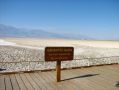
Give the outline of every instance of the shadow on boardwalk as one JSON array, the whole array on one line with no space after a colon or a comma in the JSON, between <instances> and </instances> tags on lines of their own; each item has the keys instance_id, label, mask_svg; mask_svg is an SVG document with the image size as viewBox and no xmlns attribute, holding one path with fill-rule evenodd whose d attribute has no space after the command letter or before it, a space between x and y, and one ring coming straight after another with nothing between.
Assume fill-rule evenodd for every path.
<instances>
[{"instance_id":1,"label":"shadow on boardwalk","mask_svg":"<svg viewBox=\"0 0 119 90\"><path fill-rule=\"evenodd\" d=\"M95 76L100 74L87 74L85 75L79 76L66 79L60 81L72 80L71 79L83 78Z\"/></svg>"}]
</instances>

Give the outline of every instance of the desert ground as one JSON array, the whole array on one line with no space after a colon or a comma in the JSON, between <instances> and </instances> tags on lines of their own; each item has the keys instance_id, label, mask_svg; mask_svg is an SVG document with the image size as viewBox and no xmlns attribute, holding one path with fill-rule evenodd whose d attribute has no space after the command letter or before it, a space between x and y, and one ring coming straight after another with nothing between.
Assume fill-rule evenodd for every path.
<instances>
[{"instance_id":1,"label":"desert ground","mask_svg":"<svg viewBox=\"0 0 119 90\"><path fill-rule=\"evenodd\" d=\"M119 63L119 41L98 41L80 40L75 40L57 39L49 39L23 38L1 38L0 52L0 68L5 69L5 71L20 71L35 70L54 69L55 69L56 63L57 62L45 62L44 59L44 48L48 46L73 46L74 48L74 60L70 61L63 61L62 64L62 68L67 68L78 67L95 65L108 64L115 63ZM7 45L4 45L5 44Z\"/></svg>"},{"instance_id":2,"label":"desert ground","mask_svg":"<svg viewBox=\"0 0 119 90\"><path fill-rule=\"evenodd\" d=\"M22 45L38 46L44 46L42 47L47 46L89 46L93 47L106 48L119 48L119 41L112 41L98 40L75 40L61 39L45 39L31 38L4 38L4 40L16 43Z\"/></svg>"}]
</instances>

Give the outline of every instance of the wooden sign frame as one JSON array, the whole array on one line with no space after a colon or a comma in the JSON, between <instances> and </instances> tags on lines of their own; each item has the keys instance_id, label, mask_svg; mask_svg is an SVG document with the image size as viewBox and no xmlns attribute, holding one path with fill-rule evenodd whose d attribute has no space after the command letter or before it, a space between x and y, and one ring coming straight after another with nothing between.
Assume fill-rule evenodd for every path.
<instances>
[{"instance_id":1,"label":"wooden sign frame","mask_svg":"<svg viewBox=\"0 0 119 90\"><path fill-rule=\"evenodd\" d=\"M45 50L45 61L66 61L73 60L74 48L72 47L46 47Z\"/></svg>"},{"instance_id":2,"label":"wooden sign frame","mask_svg":"<svg viewBox=\"0 0 119 90\"><path fill-rule=\"evenodd\" d=\"M57 61L56 65L57 77L57 82L60 82L61 78L61 61L67 61L71 60L69 61L73 60L74 54L74 48L72 47L46 47L45 50L45 61Z\"/></svg>"}]
</instances>

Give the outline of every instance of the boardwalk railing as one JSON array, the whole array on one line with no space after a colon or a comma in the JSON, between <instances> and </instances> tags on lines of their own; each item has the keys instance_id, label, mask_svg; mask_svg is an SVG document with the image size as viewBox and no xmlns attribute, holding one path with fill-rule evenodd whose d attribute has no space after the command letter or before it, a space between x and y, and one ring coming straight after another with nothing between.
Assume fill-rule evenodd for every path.
<instances>
[{"instance_id":1,"label":"boardwalk railing","mask_svg":"<svg viewBox=\"0 0 119 90\"><path fill-rule=\"evenodd\" d=\"M14 72L19 71L17 72L22 71L29 71L42 70L55 69L56 62L46 62L43 60L39 59L38 61L20 61L16 62L18 61L10 62L0 62L0 72ZM62 64L62 68L72 68L86 66L100 65L107 64L119 63L119 56L109 56L111 57L107 57L91 58L76 58L71 61L63 61Z\"/></svg>"}]
</instances>

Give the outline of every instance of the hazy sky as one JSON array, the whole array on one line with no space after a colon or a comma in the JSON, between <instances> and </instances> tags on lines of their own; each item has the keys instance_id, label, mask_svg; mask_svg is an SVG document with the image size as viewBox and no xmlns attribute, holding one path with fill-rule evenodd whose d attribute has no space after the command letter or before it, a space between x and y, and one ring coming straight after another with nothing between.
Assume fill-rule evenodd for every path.
<instances>
[{"instance_id":1,"label":"hazy sky","mask_svg":"<svg viewBox=\"0 0 119 90\"><path fill-rule=\"evenodd\" d=\"M80 34L84 35L91 37L103 39L111 38L109 39L118 38L119 40L119 0L0 0L0 22L1 24L12 25L12 26L29 28L42 29L47 31L61 33Z\"/></svg>"}]
</instances>

